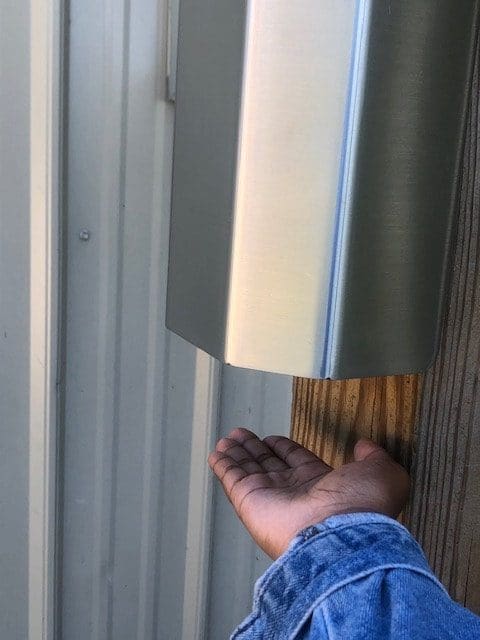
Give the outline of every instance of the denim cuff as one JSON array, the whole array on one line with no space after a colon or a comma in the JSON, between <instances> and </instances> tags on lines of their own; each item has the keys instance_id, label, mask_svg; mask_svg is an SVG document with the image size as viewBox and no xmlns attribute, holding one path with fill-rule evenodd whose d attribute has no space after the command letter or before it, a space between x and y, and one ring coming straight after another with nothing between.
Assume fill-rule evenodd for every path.
<instances>
[{"instance_id":1,"label":"denim cuff","mask_svg":"<svg viewBox=\"0 0 480 640\"><path fill-rule=\"evenodd\" d=\"M256 584L253 611L231 638L241 639L243 634L249 638L290 638L295 635L317 606L335 591L349 583L379 570L402 568L423 574L444 590L431 571L424 553L407 529L391 518L376 513L356 513L334 516L317 525L309 527L298 534L283 555L277 559Z\"/></svg>"}]
</instances>

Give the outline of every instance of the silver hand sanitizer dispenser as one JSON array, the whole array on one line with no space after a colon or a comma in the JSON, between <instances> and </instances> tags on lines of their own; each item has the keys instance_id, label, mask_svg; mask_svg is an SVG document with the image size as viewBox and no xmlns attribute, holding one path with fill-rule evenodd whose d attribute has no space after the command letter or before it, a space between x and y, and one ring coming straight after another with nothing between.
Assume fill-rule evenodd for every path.
<instances>
[{"instance_id":1,"label":"silver hand sanitizer dispenser","mask_svg":"<svg viewBox=\"0 0 480 640\"><path fill-rule=\"evenodd\" d=\"M477 4L472 0L180 0L172 208L167 310L167 327L223 362L243 367L316 378L340 378L407 373L425 369L433 360L438 340L449 243L455 208L455 193Z\"/></svg>"}]
</instances>

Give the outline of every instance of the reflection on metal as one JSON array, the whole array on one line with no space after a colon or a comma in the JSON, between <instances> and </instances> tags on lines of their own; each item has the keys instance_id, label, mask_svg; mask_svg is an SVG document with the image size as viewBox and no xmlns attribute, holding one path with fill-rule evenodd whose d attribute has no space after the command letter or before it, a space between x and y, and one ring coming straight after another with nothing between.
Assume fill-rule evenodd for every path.
<instances>
[{"instance_id":1,"label":"reflection on metal","mask_svg":"<svg viewBox=\"0 0 480 640\"><path fill-rule=\"evenodd\" d=\"M455 183L476 7L472 0L409 0L394 3L377 0L327 1L213 0L207 3L181 0L177 84L174 165L167 324L175 332L224 362L245 367L312 377L352 377L410 372L426 368L433 358L438 338Z\"/></svg>"}]
</instances>

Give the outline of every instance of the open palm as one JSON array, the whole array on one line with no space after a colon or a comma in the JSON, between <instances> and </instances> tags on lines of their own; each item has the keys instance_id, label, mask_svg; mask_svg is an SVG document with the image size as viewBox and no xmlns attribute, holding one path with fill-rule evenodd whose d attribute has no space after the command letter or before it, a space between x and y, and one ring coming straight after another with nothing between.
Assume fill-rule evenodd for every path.
<instances>
[{"instance_id":1,"label":"open palm","mask_svg":"<svg viewBox=\"0 0 480 640\"><path fill-rule=\"evenodd\" d=\"M216 450L209 455L209 464L221 483L236 512L254 539L260 547L274 559L281 555L295 535L305 527L319 522L332 515L360 511L373 511L396 517L403 507L408 495L409 480L406 471L392 460L382 448L367 440L360 440L355 447L355 462L347 464L335 471L311 452L287 438L280 436L270 436L261 441L253 432L238 428L217 443Z\"/></svg>"}]
</instances>

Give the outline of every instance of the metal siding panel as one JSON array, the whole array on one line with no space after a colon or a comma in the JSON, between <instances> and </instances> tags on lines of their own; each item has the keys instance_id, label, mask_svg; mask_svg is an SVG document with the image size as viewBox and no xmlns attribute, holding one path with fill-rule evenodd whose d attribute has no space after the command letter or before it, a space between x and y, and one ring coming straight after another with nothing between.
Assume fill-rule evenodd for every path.
<instances>
[{"instance_id":1,"label":"metal siding panel","mask_svg":"<svg viewBox=\"0 0 480 640\"><path fill-rule=\"evenodd\" d=\"M263 429L262 416L269 414L269 431L288 431L291 379L270 377L275 398L263 393L260 378L255 373L229 370L222 383L220 367L211 358L164 329L169 221L171 163L173 143L173 109L164 96L167 2L152 0L129 2L73 0L71 29L68 248L66 352L66 392L61 615L64 640L130 640L210 638L215 629L229 626L231 618L205 621L212 583L208 577L223 569L216 560L210 566L210 541L213 535L216 550L232 543L216 535L219 525L241 528L231 512L212 511L213 481L206 464L207 453L217 436L219 404L225 413L233 400L233 380L243 381L235 387L235 406L247 415L250 408L258 417L258 428ZM253 562L255 545L246 541L238 564ZM246 574L242 590L251 596L252 578ZM88 243L78 240L81 228L91 231Z\"/></svg>"},{"instance_id":2,"label":"metal siding panel","mask_svg":"<svg viewBox=\"0 0 480 640\"><path fill-rule=\"evenodd\" d=\"M119 219L122 113L122 100L124 29L124 3L106 2L71 3L68 163L68 246L66 324L66 375L62 582L61 605L62 633L64 638L104 638L111 624L111 605L112 501L113 497L114 449L117 435L115 413L117 404L115 381L115 360L118 346L117 329L118 305ZM80 242L78 234L83 227L91 231L91 241Z\"/></svg>"},{"instance_id":3,"label":"metal siding panel","mask_svg":"<svg viewBox=\"0 0 480 640\"><path fill-rule=\"evenodd\" d=\"M202 451L193 450L195 428L204 430L206 438L215 436L216 428L216 407L210 412L206 411L206 418L195 426L194 421L198 418L199 402L207 408L209 404L209 397L198 398L195 408L194 395L202 380L197 380L197 373L203 376L197 368L197 352L175 336L171 336L167 365L165 396L166 411L164 415L163 436L162 480L160 489L161 503L158 526L160 539L157 574L157 607L156 626L154 638L161 640L172 637L182 639L202 637L198 628L192 636L190 616L200 594L191 593L192 584L187 584L186 579L194 570L186 561L191 558L193 550L188 545L193 534L198 546L201 536L209 536L209 531L202 531L197 528L191 529L195 500L190 480L197 472L208 474ZM204 499L204 480L201 479L197 488L196 501ZM218 392L218 387L211 389L213 402ZM198 584L200 576L196 575L194 584ZM205 359L210 360L205 354L201 354ZM194 600L189 599L189 591Z\"/></svg>"},{"instance_id":4,"label":"metal siding panel","mask_svg":"<svg viewBox=\"0 0 480 640\"><path fill-rule=\"evenodd\" d=\"M0 505L1 539L0 569L3 577L0 593L0 637L15 640L51 640L54 632L54 579L55 535L57 392L57 327L60 140L62 10L58 0L31 0L31 2L3 3L0 7L0 188L2 196L0 216L0 401L2 428L0 435Z\"/></svg>"},{"instance_id":5,"label":"metal siding panel","mask_svg":"<svg viewBox=\"0 0 480 640\"><path fill-rule=\"evenodd\" d=\"M56 632L56 616L57 484L59 397L59 305L61 301L60 274L61 207L63 198L63 162L62 153L64 113L63 94L64 12L61 0L32 0L30 4L30 213L30 327L29 344L30 352L29 399L29 544L28 548L29 580L28 639L33 640L52 640Z\"/></svg>"},{"instance_id":6,"label":"metal siding panel","mask_svg":"<svg viewBox=\"0 0 480 640\"><path fill-rule=\"evenodd\" d=\"M210 582L207 640L224 640L251 610L254 583L272 561L255 545L238 519L233 516L231 505L217 483L214 494L214 526L212 532L212 566ZM224 367L219 422L219 436L225 436L234 426L246 426L265 436L273 433L288 436L290 427L291 395L291 377Z\"/></svg>"},{"instance_id":7,"label":"metal siding panel","mask_svg":"<svg viewBox=\"0 0 480 640\"><path fill-rule=\"evenodd\" d=\"M1 575L9 577L0 583L0 638L27 638L28 610L28 497L29 343L29 243L30 223L29 216L30 196L29 173L25 169L29 162L29 128L30 108L29 85L29 13L27 3L0 3L0 187L2 196L0 234L0 391L0 402L2 426L0 444L0 484L1 488L0 511L2 546L0 558Z\"/></svg>"}]
</instances>

